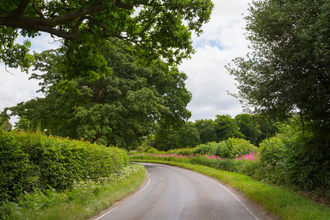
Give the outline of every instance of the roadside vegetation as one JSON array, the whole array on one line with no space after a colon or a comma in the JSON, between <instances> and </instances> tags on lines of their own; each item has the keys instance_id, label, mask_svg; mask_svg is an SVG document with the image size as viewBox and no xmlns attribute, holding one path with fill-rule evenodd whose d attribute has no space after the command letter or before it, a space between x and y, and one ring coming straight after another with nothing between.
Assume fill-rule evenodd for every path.
<instances>
[{"instance_id":1,"label":"roadside vegetation","mask_svg":"<svg viewBox=\"0 0 330 220\"><path fill-rule=\"evenodd\" d=\"M0 142L1 146L0 155L1 160L0 173L1 182L0 189L0 219L85 219L94 215L136 190L144 181L146 173L142 165L129 165L126 151L116 148L93 144L83 141L74 141L67 139L43 135L39 132L4 131L0 129Z\"/></svg>"},{"instance_id":2,"label":"roadside vegetation","mask_svg":"<svg viewBox=\"0 0 330 220\"><path fill-rule=\"evenodd\" d=\"M237 138L230 138L219 143L213 142L199 145L195 148L175 149L166 152L150 147L141 147L137 149L142 152L136 152L130 154L130 161L156 162L177 165L197 171L216 178L234 187L259 204L271 213L283 219L330 219L330 177L328 169L324 161L315 159L312 154L307 155L303 148L309 145L312 137L310 133L302 129L298 119L292 118L285 124L279 126L280 131L273 137L266 139L260 143L260 147L255 147L246 140Z\"/></svg>"},{"instance_id":3,"label":"roadside vegetation","mask_svg":"<svg viewBox=\"0 0 330 220\"><path fill-rule=\"evenodd\" d=\"M181 167L195 171L217 179L241 192L250 199L258 204L268 212L274 219L297 220L321 220L330 219L330 208L318 204L303 197L298 195L292 191L285 188L272 185L255 180L248 176L231 172L224 171L201 165L180 162L160 160L157 159L149 160L134 159L134 161L158 163L162 163Z\"/></svg>"},{"instance_id":4,"label":"roadside vegetation","mask_svg":"<svg viewBox=\"0 0 330 220\"><path fill-rule=\"evenodd\" d=\"M82 220L94 216L101 211L109 207L115 203L136 190L143 182L146 176L146 173L143 165L133 164L120 169L117 174L113 174L108 177L102 178L94 181L90 180L86 181L75 182L72 189L59 192L52 188L42 191L38 190L34 192L25 194L17 198L15 202L3 202L0 208L0 219L9 219L13 220L24 219L56 220L63 219L78 219Z\"/></svg>"}]
</instances>

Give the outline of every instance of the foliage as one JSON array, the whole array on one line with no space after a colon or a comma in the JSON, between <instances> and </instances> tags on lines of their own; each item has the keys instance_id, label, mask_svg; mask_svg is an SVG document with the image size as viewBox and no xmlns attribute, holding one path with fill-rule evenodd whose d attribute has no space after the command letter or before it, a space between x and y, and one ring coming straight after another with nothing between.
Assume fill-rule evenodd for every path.
<instances>
[{"instance_id":1,"label":"foliage","mask_svg":"<svg viewBox=\"0 0 330 220\"><path fill-rule=\"evenodd\" d=\"M265 139L273 136L278 131L278 127L276 123L277 119L272 119L268 116L263 115L259 114L252 115L248 114L239 114L233 119L228 115L217 115L215 121L211 119L204 119L195 121L195 126L199 133L202 144L209 142L218 142L226 140L230 137L237 137L244 138L250 141L254 145L258 146L261 141Z\"/></svg>"},{"instance_id":2,"label":"foliage","mask_svg":"<svg viewBox=\"0 0 330 220\"><path fill-rule=\"evenodd\" d=\"M98 79L102 72L94 72L96 68L106 68L106 63L99 47L107 41L113 42L117 40L135 43L136 47L128 49L145 61L150 62L155 59L162 57L169 63L180 63L182 59L189 58L194 51L192 46L191 35L193 30L198 35L202 33L201 26L208 21L214 4L209 0L202 1L198 0L179 1L165 0L124 2L120 0L113 0L109 1L101 0L66 1L24 0L15 0L13 1L0 1L0 7L1 39L0 58L3 63L12 67L21 66L26 72L32 61L32 56L28 55L29 42L25 41L23 45L13 44L18 36L37 37L42 31L62 39L61 53L66 55L64 65L68 65L68 71L63 73L63 77L69 80L78 76L93 80Z\"/></svg>"},{"instance_id":3,"label":"foliage","mask_svg":"<svg viewBox=\"0 0 330 220\"><path fill-rule=\"evenodd\" d=\"M227 66L230 73L237 77L239 93L235 96L242 100L247 109L253 109L257 112L264 112L284 117L290 116L294 113L300 115L302 119L312 122L310 126L319 137L320 145L326 144L329 148L330 112L330 95L329 78L330 66L328 60L330 59L329 46L330 35L328 13L330 9L329 1L290 0L286 1L271 0L261 1L253 1L249 10L250 14L246 17L247 23L248 38L251 42L253 51L246 59L238 58L234 60L236 67Z\"/></svg>"},{"instance_id":4,"label":"foliage","mask_svg":"<svg viewBox=\"0 0 330 220\"><path fill-rule=\"evenodd\" d=\"M215 124L216 124L216 128L217 140L218 142L226 140L229 138L235 137L238 138L243 138L244 136L239 130L239 129L236 123L235 123L234 119L232 119L230 115L216 115Z\"/></svg>"},{"instance_id":5,"label":"foliage","mask_svg":"<svg viewBox=\"0 0 330 220\"><path fill-rule=\"evenodd\" d=\"M196 120L195 122L195 126L199 133L201 142L203 144L209 142L217 141L216 126L215 122L211 119L203 119L199 120Z\"/></svg>"},{"instance_id":6,"label":"foliage","mask_svg":"<svg viewBox=\"0 0 330 220\"><path fill-rule=\"evenodd\" d=\"M261 135L260 125L258 123L251 114L238 114L234 119L239 128L239 132L241 132L245 137L245 139L249 140L252 144L257 145L258 145L259 136Z\"/></svg>"},{"instance_id":7,"label":"foliage","mask_svg":"<svg viewBox=\"0 0 330 220\"><path fill-rule=\"evenodd\" d=\"M304 198L290 190L282 187L278 187L255 180L245 175L219 170L201 165L170 161L150 160L134 160L141 162L151 162L167 164L174 166L178 166L198 172L217 179L241 192L253 201L257 202L266 210L274 216L281 219L292 220L307 220L314 219L320 220L329 219L330 215L330 211L328 207L319 205L315 202L308 199Z\"/></svg>"},{"instance_id":8,"label":"foliage","mask_svg":"<svg viewBox=\"0 0 330 220\"><path fill-rule=\"evenodd\" d=\"M43 191L37 190L31 193L25 193L17 199L17 203L7 201L2 203L0 207L0 219L9 219L13 220L26 219L42 219L86 219L91 217L133 192L142 184L145 179L146 173L144 166L139 164L133 164L121 168L116 174L112 174L108 177L100 178L94 181L90 180L85 181L75 182L73 188L62 192L58 192L52 188Z\"/></svg>"},{"instance_id":9,"label":"foliage","mask_svg":"<svg viewBox=\"0 0 330 220\"><path fill-rule=\"evenodd\" d=\"M37 61L35 65L36 69L45 72L41 75L33 74L31 78L41 79L41 92L45 93L45 98L34 99L10 108L12 115L19 115L23 121L27 119L35 129L39 123L41 131L45 129L53 135L77 139L81 137L89 141L107 145L115 145L132 149L136 148L141 140L152 132L158 122L175 126L184 120L189 118L191 114L186 107L191 98L191 94L185 87L186 74L179 72L177 68L171 67L159 60L149 67L138 66L135 62L137 58L115 45L109 43L101 47L103 55L114 72L108 72L98 80L91 81L81 78L71 81L79 91L75 92L69 89L61 93L57 87L63 82L58 64L64 58L55 51L47 51L36 56Z\"/></svg>"},{"instance_id":10,"label":"foliage","mask_svg":"<svg viewBox=\"0 0 330 220\"><path fill-rule=\"evenodd\" d=\"M278 133L279 131L280 120L276 119L273 119L264 115L262 115L256 114L258 115L253 115L254 120L256 121L260 129L261 133L258 138L258 145L264 140L268 138L270 138L276 135L277 131ZM282 121L282 123L286 123L286 121Z\"/></svg>"},{"instance_id":11,"label":"foliage","mask_svg":"<svg viewBox=\"0 0 330 220\"><path fill-rule=\"evenodd\" d=\"M215 153L217 149L219 146L220 145L224 143L222 142L218 143L214 142L207 142L209 143L201 144L195 147L194 153L196 154L200 154L204 155L206 154L211 155L215 155Z\"/></svg>"},{"instance_id":12,"label":"foliage","mask_svg":"<svg viewBox=\"0 0 330 220\"><path fill-rule=\"evenodd\" d=\"M157 148L160 150L169 151L167 150L174 149L188 147L194 147L200 143L200 139L199 134L193 122L186 122L180 127L176 128L165 126L160 126L156 133L155 140Z\"/></svg>"},{"instance_id":13,"label":"foliage","mask_svg":"<svg viewBox=\"0 0 330 220\"><path fill-rule=\"evenodd\" d=\"M218 155L223 158L228 158L232 159L247 154L251 152L257 152L258 150L258 148L256 147L248 141L244 139L234 138L229 138L229 139L219 144L217 149L216 150L215 155Z\"/></svg>"},{"instance_id":14,"label":"foliage","mask_svg":"<svg viewBox=\"0 0 330 220\"><path fill-rule=\"evenodd\" d=\"M179 149L172 149L168 151L167 150L167 154L171 154L184 155L191 155L195 154L195 149L197 148L181 148Z\"/></svg>"},{"instance_id":15,"label":"foliage","mask_svg":"<svg viewBox=\"0 0 330 220\"><path fill-rule=\"evenodd\" d=\"M330 162L325 159L329 157L329 152L325 146L317 146L312 133L302 131L301 124L295 120L292 120L290 124L283 126L277 136L263 141L260 145L260 157L263 170L265 170L264 176L268 181L280 184L284 184L310 190L317 190L325 195L323 196L330 198L330 175L329 171L330 167Z\"/></svg>"},{"instance_id":16,"label":"foliage","mask_svg":"<svg viewBox=\"0 0 330 220\"><path fill-rule=\"evenodd\" d=\"M5 115L1 115L0 113L0 130L5 130L10 131L12 128L12 126L10 122L9 121L9 117Z\"/></svg>"},{"instance_id":17,"label":"foliage","mask_svg":"<svg viewBox=\"0 0 330 220\"><path fill-rule=\"evenodd\" d=\"M25 192L31 192L35 189L43 190L51 187L57 190L63 190L72 187L74 181L102 178L117 172L120 168L127 165L128 161L127 155L124 151L117 148L108 148L104 146L81 141L73 141L66 139L45 136L39 132L33 133L15 131L9 132L0 130L0 156L1 160L0 173L0 201L8 199L13 199Z\"/></svg>"}]
</instances>

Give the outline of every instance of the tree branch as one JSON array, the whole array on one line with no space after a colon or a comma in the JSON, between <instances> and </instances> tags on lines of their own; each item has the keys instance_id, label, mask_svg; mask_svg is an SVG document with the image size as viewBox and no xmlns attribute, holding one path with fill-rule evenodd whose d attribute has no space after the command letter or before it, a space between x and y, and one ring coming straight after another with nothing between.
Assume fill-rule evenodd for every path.
<instances>
[{"instance_id":1,"label":"tree branch","mask_svg":"<svg viewBox=\"0 0 330 220\"><path fill-rule=\"evenodd\" d=\"M32 0L22 0L17 9L13 10L11 13L11 18L16 19L18 19L22 17L26 9L26 8L30 2Z\"/></svg>"},{"instance_id":2,"label":"tree branch","mask_svg":"<svg viewBox=\"0 0 330 220\"><path fill-rule=\"evenodd\" d=\"M10 12L2 8L0 8L0 10L4 12L9 16L11 15Z\"/></svg>"},{"instance_id":3,"label":"tree branch","mask_svg":"<svg viewBox=\"0 0 330 220\"><path fill-rule=\"evenodd\" d=\"M121 0L116 0L115 5L117 7L129 10L132 10L133 9L133 5L131 4L126 3L119 1Z\"/></svg>"},{"instance_id":4,"label":"tree branch","mask_svg":"<svg viewBox=\"0 0 330 220\"><path fill-rule=\"evenodd\" d=\"M50 19L40 18L26 18L14 19L11 17L0 17L0 24L2 25L16 27L20 28L25 27L43 26L50 27L54 27L60 24L62 24L68 22L73 21L78 18L82 17L86 15L93 14L106 10L105 6L103 5L98 5L91 8L80 9L76 11L63 15L55 17Z\"/></svg>"},{"instance_id":5,"label":"tree branch","mask_svg":"<svg viewBox=\"0 0 330 220\"><path fill-rule=\"evenodd\" d=\"M33 5L35 10L39 15L41 18L45 18L43 14L39 9L36 2L34 1L36 0L33 0Z\"/></svg>"},{"instance_id":6,"label":"tree branch","mask_svg":"<svg viewBox=\"0 0 330 220\"><path fill-rule=\"evenodd\" d=\"M79 19L78 20L75 24L73 28L72 29L74 34L79 34L79 27L82 22L86 19L85 15L84 17L82 17Z\"/></svg>"},{"instance_id":7,"label":"tree branch","mask_svg":"<svg viewBox=\"0 0 330 220\"><path fill-rule=\"evenodd\" d=\"M78 39L80 38L79 33L72 33L55 29L51 27L40 26L30 27L22 26L19 28L22 28L28 30L41 31L46 32L59 37L63 38L67 40L73 40Z\"/></svg>"}]
</instances>

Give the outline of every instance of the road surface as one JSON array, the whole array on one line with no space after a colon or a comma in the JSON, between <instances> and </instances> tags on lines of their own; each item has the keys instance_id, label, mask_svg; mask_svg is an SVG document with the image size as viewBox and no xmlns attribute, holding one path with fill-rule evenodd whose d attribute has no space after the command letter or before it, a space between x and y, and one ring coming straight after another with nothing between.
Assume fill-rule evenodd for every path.
<instances>
[{"instance_id":1,"label":"road surface","mask_svg":"<svg viewBox=\"0 0 330 220\"><path fill-rule=\"evenodd\" d=\"M188 220L211 220L215 219L220 220L258 220L269 219L261 213L259 209L255 207L245 199L230 190L217 181L201 174L188 170L182 168L159 164L152 164L144 163L148 173L148 177L142 186L133 195L105 210L93 218L93 220Z\"/></svg>"}]
</instances>

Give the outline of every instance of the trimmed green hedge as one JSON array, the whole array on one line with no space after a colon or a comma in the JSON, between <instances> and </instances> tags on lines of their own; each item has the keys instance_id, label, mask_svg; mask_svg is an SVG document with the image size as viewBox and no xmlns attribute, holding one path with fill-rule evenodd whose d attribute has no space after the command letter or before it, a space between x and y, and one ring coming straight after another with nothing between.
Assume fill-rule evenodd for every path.
<instances>
[{"instance_id":1,"label":"trimmed green hedge","mask_svg":"<svg viewBox=\"0 0 330 220\"><path fill-rule=\"evenodd\" d=\"M120 149L112 147L111 148L82 141L75 141L67 139L44 135L40 132L33 133L25 132L8 132L0 129L0 201L13 199L24 192L30 192L36 189L46 189L50 187L60 190L71 188L75 181L90 179L97 179L101 177L106 177L113 173L116 173L119 169L128 164L128 158L126 152Z\"/></svg>"}]
</instances>

